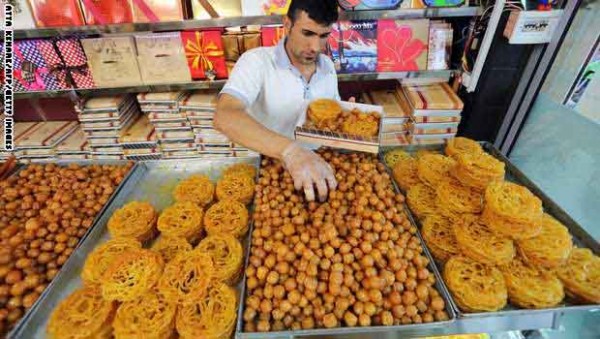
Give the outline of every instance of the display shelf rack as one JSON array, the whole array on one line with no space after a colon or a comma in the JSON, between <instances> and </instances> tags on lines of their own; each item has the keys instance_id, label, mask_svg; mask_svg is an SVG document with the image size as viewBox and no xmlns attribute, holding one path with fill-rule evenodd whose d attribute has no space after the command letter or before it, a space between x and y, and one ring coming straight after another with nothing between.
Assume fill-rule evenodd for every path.
<instances>
[{"instance_id":1,"label":"display shelf rack","mask_svg":"<svg viewBox=\"0 0 600 339\"><path fill-rule=\"evenodd\" d=\"M219 89L223 87L227 80L216 80L212 81L195 81L187 83L175 84L146 85L123 87L80 89L76 89L49 91L41 91L21 92L15 93L15 99L47 98L67 96L74 94L79 96L96 95L113 95L121 93L132 93L155 92L207 89ZM387 73L367 73L345 74L339 74L337 79L341 82L404 79L447 79L452 75L459 71L451 70L440 70L438 71L391 72Z\"/></svg>"},{"instance_id":2,"label":"display shelf rack","mask_svg":"<svg viewBox=\"0 0 600 339\"><path fill-rule=\"evenodd\" d=\"M58 36L79 34L86 35L113 33L152 32L177 31L200 28L254 25L266 25L281 24L283 16L273 15L271 16L256 16L234 17L199 20L187 20L171 22L149 23L135 23L91 26L80 26L15 30L15 39L38 38L45 38ZM435 18L456 17L466 17L479 15L482 11L480 7L460 7L456 8L405 9L382 11L346 11L340 13L340 20L356 20L379 19L383 18L394 19Z\"/></svg>"}]
</instances>

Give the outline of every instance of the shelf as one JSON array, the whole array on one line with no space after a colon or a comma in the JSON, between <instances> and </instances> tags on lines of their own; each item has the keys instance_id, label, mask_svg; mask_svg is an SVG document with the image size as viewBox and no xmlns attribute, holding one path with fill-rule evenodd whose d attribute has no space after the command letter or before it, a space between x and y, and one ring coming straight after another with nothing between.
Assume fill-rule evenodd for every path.
<instances>
[{"instance_id":1,"label":"shelf","mask_svg":"<svg viewBox=\"0 0 600 339\"><path fill-rule=\"evenodd\" d=\"M45 28L22 30L15 30L15 39L36 38L44 38L64 35L79 34L90 35L108 33L158 32L183 30L200 28L254 25L270 25L283 23L281 15L267 16L234 17L200 20L187 20L172 22L116 24L110 25ZM404 9L384 11L351 11L341 12L340 20L361 20L387 18L392 19L436 18L453 17L467 17L481 14L481 7L461 7L457 8Z\"/></svg>"},{"instance_id":2,"label":"shelf","mask_svg":"<svg viewBox=\"0 0 600 339\"><path fill-rule=\"evenodd\" d=\"M227 80L216 80L214 81L196 81L188 83L176 84L152 85L146 85L123 87L63 90L51 91L43 91L21 92L15 93L15 99L64 97L75 94L82 96L91 95L113 95L121 93L165 92L172 91L206 89L219 89L223 87ZM453 70L442 70L440 71L391 72L387 73L368 73L346 74L339 74L337 79L341 82L358 81L390 80L397 79L447 79L453 74L457 72Z\"/></svg>"}]
</instances>

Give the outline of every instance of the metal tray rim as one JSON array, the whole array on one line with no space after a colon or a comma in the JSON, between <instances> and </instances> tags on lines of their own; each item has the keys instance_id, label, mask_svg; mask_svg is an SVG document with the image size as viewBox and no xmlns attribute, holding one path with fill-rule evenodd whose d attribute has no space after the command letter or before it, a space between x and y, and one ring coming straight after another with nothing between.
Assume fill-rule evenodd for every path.
<instances>
[{"instance_id":1,"label":"metal tray rim","mask_svg":"<svg viewBox=\"0 0 600 339\"><path fill-rule=\"evenodd\" d=\"M135 163L134 164L122 181L117 187L111 196L98 213L95 218L92 225L81 238L67 260L58 272L54 279L49 283L29 310L26 311L24 315L6 336L8 338L14 338L21 330L28 320L37 310L42 302L55 286L59 276L68 270L69 262L73 260L78 250L86 240L91 232L97 227L107 210L115 198L138 169L139 164ZM61 160L54 162L58 165L78 164L83 165L104 164L108 165L125 164L129 163L129 161L121 160L107 160L103 161L85 160L77 160L73 161L69 160ZM19 172L27 167L27 165L22 165L18 170L11 173L11 176L15 175Z\"/></svg>"},{"instance_id":2,"label":"metal tray rim","mask_svg":"<svg viewBox=\"0 0 600 339\"><path fill-rule=\"evenodd\" d=\"M497 150L494 145L488 142L479 142L485 151L499 160L505 163L507 172L518 180L520 184L528 188L543 201L544 207L549 206L554 212L560 214L559 220L568 228L572 236L583 242L588 246L597 254L600 252L600 246L577 222L549 197L532 181L522 172L506 157ZM518 316L540 314L555 314L567 312L590 311L600 310L600 305L565 305L556 307L541 309L525 309L503 310L495 312L485 312L467 313L460 310L452 295L448 290L451 304L455 311L458 319L470 319L495 317ZM398 146L382 147L381 154L383 154L387 151L393 149L419 150L423 149L434 150L439 150L443 145L425 145L423 146L413 145L406 147ZM412 215L412 211L408 209L411 216L419 226L421 226L419 221ZM436 261L434 261L436 266L441 265ZM587 238L582 241L581 237Z\"/></svg>"},{"instance_id":3,"label":"metal tray rim","mask_svg":"<svg viewBox=\"0 0 600 339\"><path fill-rule=\"evenodd\" d=\"M400 333L415 330L435 329L450 325L456 321L458 317L451 303L450 295L433 260L433 259L426 246L424 241L420 235L420 231L417 228L417 235L423 249L423 252L430 262L428 266L432 271L436 279L435 285L446 304L446 309L449 319L445 321L435 321L431 323L388 326L348 327L340 327L329 329L323 328L307 330L266 332L243 332L243 312L245 308L246 290L246 277L245 272L243 281L242 294L238 311L238 316L236 334L236 338L269 338L282 337L323 336L353 334L361 334L385 332L395 332ZM416 225L405 203L403 203L403 207L412 225ZM395 183L392 179L392 184L396 193L401 192ZM245 270L248 266L250 247L249 245L246 260ZM250 244L251 246L252 233L250 233ZM383 160L378 155L378 160ZM386 171L390 172L386 165ZM253 222L251 232L252 232L254 224Z\"/></svg>"}]
</instances>

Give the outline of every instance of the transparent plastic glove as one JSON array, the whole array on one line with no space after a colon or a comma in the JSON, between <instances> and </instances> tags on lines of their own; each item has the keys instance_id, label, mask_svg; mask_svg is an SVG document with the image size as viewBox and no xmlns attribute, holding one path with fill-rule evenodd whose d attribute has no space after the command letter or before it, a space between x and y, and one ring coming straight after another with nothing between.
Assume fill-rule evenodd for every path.
<instances>
[{"instance_id":1,"label":"transparent plastic glove","mask_svg":"<svg viewBox=\"0 0 600 339\"><path fill-rule=\"evenodd\" d=\"M314 187L316 186L320 201L324 201L328 195L328 190L334 190L337 186L337 182L333 170L330 165L319 156L313 152L304 148L296 142L292 142L282 153L282 159L286 168L290 173L294 181L294 185L297 191L303 188L307 201L315 201L315 192Z\"/></svg>"}]
</instances>

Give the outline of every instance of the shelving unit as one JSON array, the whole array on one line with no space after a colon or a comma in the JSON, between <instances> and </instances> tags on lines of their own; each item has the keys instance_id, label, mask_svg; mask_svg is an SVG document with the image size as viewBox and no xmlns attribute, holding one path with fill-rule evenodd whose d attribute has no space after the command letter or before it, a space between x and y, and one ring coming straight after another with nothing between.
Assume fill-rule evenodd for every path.
<instances>
[{"instance_id":1,"label":"shelving unit","mask_svg":"<svg viewBox=\"0 0 600 339\"><path fill-rule=\"evenodd\" d=\"M143 85L137 86L106 88L78 89L51 91L36 91L15 93L15 99L40 98L48 98L66 96L73 94L84 96L92 94L101 95L112 95L122 93L135 93L152 92L175 91L205 89L219 89L223 87L227 80L218 80L210 81L195 81L187 83L177 84ZM452 70L441 70L439 71L394 72L386 73L367 73L345 74L339 74L337 79L341 82L382 80L405 79L447 79L452 75L458 73L458 71Z\"/></svg>"},{"instance_id":2,"label":"shelving unit","mask_svg":"<svg viewBox=\"0 0 600 339\"><path fill-rule=\"evenodd\" d=\"M280 24L283 16L273 15L266 16L232 17L201 20L188 20L173 22L120 24L96 26L88 26L45 28L22 30L15 30L15 39L38 38L45 38L63 35L83 34L87 35L115 33L154 32L175 31L200 28L255 25L267 25ZM460 7L458 8L438 8L416 9L406 9L383 11L369 11L341 12L340 20L362 20L386 18L391 19L441 18L450 17L467 17L481 15L481 7Z\"/></svg>"}]
</instances>

